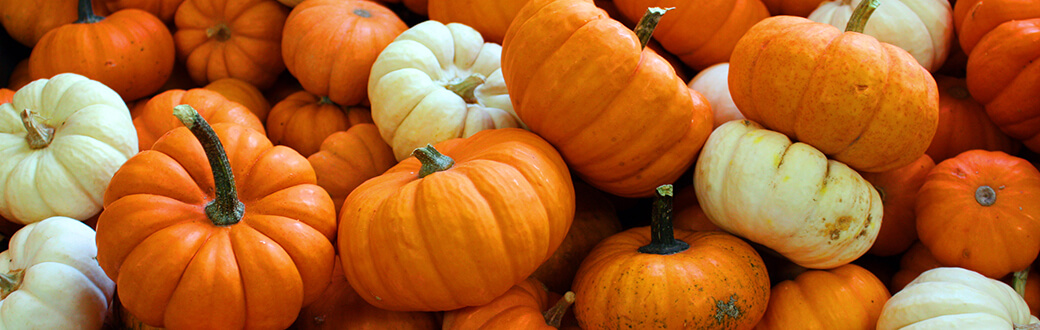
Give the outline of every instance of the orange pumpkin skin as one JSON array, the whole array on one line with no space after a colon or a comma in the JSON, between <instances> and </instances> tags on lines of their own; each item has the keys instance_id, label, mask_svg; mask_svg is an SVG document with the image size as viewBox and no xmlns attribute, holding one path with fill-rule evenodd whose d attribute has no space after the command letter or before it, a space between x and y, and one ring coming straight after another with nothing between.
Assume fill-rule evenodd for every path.
<instances>
[{"instance_id":1,"label":"orange pumpkin skin","mask_svg":"<svg viewBox=\"0 0 1040 330\"><path fill-rule=\"evenodd\" d=\"M1033 18L1040 18L1040 8L1035 0L959 0L954 5L954 21L959 43L965 53L970 55L982 38L998 26L1006 22L1014 20L1023 20Z\"/></svg>"},{"instance_id":2,"label":"orange pumpkin skin","mask_svg":"<svg viewBox=\"0 0 1040 330\"><path fill-rule=\"evenodd\" d=\"M0 104L12 102L15 91L5 88L0 88Z\"/></svg>"},{"instance_id":3,"label":"orange pumpkin skin","mask_svg":"<svg viewBox=\"0 0 1040 330\"><path fill-rule=\"evenodd\" d=\"M914 210L918 192L930 170L935 167L935 163L926 153L909 165L885 172L875 173L861 173L862 177L872 184L879 193L884 207L882 224L877 239L867 252L879 256L889 256L899 254L906 250L917 240L917 236Z\"/></svg>"},{"instance_id":4,"label":"orange pumpkin skin","mask_svg":"<svg viewBox=\"0 0 1040 330\"><path fill-rule=\"evenodd\" d=\"M928 270L945 266L938 262L925 245L917 241L901 256L899 270L893 275L889 285L890 292L898 292L922 273Z\"/></svg>"},{"instance_id":5,"label":"orange pumpkin skin","mask_svg":"<svg viewBox=\"0 0 1040 330\"><path fill-rule=\"evenodd\" d=\"M542 283L535 279L527 279L510 288L507 292L485 305L469 307L451 311L445 312L442 329L447 330L482 329L505 329L554 330L558 328L547 325L543 312L551 307L550 293Z\"/></svg>"},{"instance_id":6,"label":"orange pumpkin skin","mask_svg":"<svg viewBox=\"0 0 1040 330\"><path fill-rule=\"evenodd\" d=\"M325 189L334 201L338 215L346 197L359 185L367 180L383 173L397 163L391 148L381 137L375 125L370 123L362 123L350 127L348 130L334 133L325 139L320 146L319 151L308 156L308 160L316 172L318 185Z\"/></svg>"},{"instance_id":7,"label":"orange pumpkin skin","mask_svg":"<svg viewBox=\"0 0 1040 330\"><path fill-rule=\"evenodd\" d=\"M48 32L63 25L71 23L77 20L77 2L67 0L4 1L0 1L0 23L13 40L31 48ZM100 15L105 15L109 13L99 0L94 2L93 9Z\"/></svg>"},{"instance_id":8,"label":"orange pumpkin skin","mask_svg":"<svg viewBox=\"0 0 1040 330\"><path fill-rule=\"evenodd\" d=\"M803 17L807 17L821 4L826 0L763 0L763 2L770 12L771 16L782 15L787 15Z\"/></svg>"},{"instance_id":9,"label":"orange pumpkin skin","mask_svg":"<svg viewBox=\"0 0 1040 330\"><path fill-rule=\"evenodd\" d=\"M60 26L44 35L30 53L28 68L31 80L49 78L60 73L73 72L98 81L113 89L127 102L155 93L172 74L175 54L172 36L166 26L152 14L137 9L127 9L115 13L98 21L88 21ZM87 16L81 15L81 20Z\"/></svg>"},{"instance_id":10,"label":"orange pumpkin skin","mask_svg":"<svg viewBox=\"0 0 1040 330\"><path fill-rule=\"evenodd\" d=\"M223 78L214 81L203 87L219 93L229 100L243 105L256 115L261 122L265 122L271 107L267 100L259 89L245 81L234 78Z\"/></svg>"},{"instance_id":11,"label":"orange pumpkin skin","mask_svg":"<svg viewBox=\"0 0 1040 330\"><path fill-rule=\"evenodd\" d=\"M361 123L373 123L369 109L357 107L343 107L308 92L302 91L293 94L278 103L271 109L266 125L267 133L272 142L278 145L285 145L296 150L306 157L318 151L323 141L330 135L336 132L345 131L352 126Z\"/></svg>"},{"instance_id":12,"label":"orange pumpkin skin","mask_svg":"<svg viewBox=\"0 0 1040 330\"><path fill-rule=\"evenodd\" d=\"M980 103L984 104L987 112L992 121L1011 137L1022 141L1026 147L1034 151L1040 151L1040 98L1035 97L1040 89L1040 13L1036 18L1018 21L1009 21L999 25L983 37L969 55L967 66L967 85L970 92ZM1040 5L1034 1L1033 5L1040 11Z\"/></svg>"},{"instance_id":13,"label":"orange pumpkin skin","mask_svg":"<svg viewBox=\"0 0 1040 330\"><path fill-rule=\"evenodd\" d=\"M574 215L575 199L569 171L558 153L541 137L522 129L508 128L482 131L467 138L452 139L434 145L442 154L454 159L454 167L419 178L420 161L414 157L403 160L383 174L362 183L345 200L340 217L338 248L348 280L365 300L377 307L392 310L439 311L486 304L526 278L557 249L565 237ZM416 248L427 252L414 254Z\"/></svg>"},{"instance_id":14,"label":"orange pumpkin skin","mask_svg":"<svg viewBox=\"0 0 1040 330\"><path fill-rule=\"evenodd\" d=\"M508 27L519 11L529 0L501 0L497 1L475 0L429 0L427 9L429 18L446 24L452 22L462 23L473 28L482 34L484 41L502 44Z\"/></svg>"},{"instance_id":15,"label":"orange pumpkin skin","mask_svg":"<svg viewBox=\"0 0 1040 330\"><path fill-rule=\"evenodd\" d=\"M607 238L594 248L583 262L575 278L573 289L576 295L574 311L582 329L648 328L733 329L751 329L764 314L769 298L769 280L763 260L752 247L739 238L721 231L708 231L700 232L675 230L674 237L689 244L688 250L670 255L642 254L637 250L651 241L650 227L636 227Z\"/></svg>"},{"instance_id":16,"label":"orange pumpkin skin","mask_svg":"<svg viewBox=\"0 0 1040 330\"><path fill-rule=\"evenodd\" d=\"M172 115L171 110L176 105L185 104L192 105L210 124L223 123L234 123L264 133L264 126L250 111L240 104L228 100L219 93L207 89L198 88L189 90L172 89L152 97L141 110L131 110L138 113L134 121L134 125L137 131L139 143L139 150L149 150L158 139L172 129L183 126L177 118Z\"/></svg>"},{"instance_id":17,"label":"orange pumpkin skin","mask_svg":"<svg viewBox=\"0 0 1040 330\"><path fill-rule=\"evenodd\" d=\"M326 193L317 185L314 173L304 158L289 148L272 145L261 132L233 124L215 124L213 128L227 151L239 198L246 207L241 222L218 227L206 216L205 207L214 197L215 186L213 173L200 144L187 128L178 128L163 136L151 149L137 154L117 171L105 193L104 208L97 225L98 261L108 276L116 281L120 300L126 309L148 325L171 328L286 328L294 321L301 307L315 300L329 283L334 261L333 239L336 233L334 206Z\"/></svg>"},{"instance_id":18,"label":"orange pumpkin skin","mask_svg":"<svg viewBox=\"0 0 1040 330\"><path fill-rule=\"evenodd\" d=\"M165 23L172 23L177 9L185 0L95 0L103 3L109 12L115 12L123 9L134 8L146 11L154 15Z\"/></svg>"},{"instance_id":19,"label":"orange pumpkin skin","mask_svg":"<svg viewBox=\"0 0 1040 330\"><path fill-rule=\"evenodd\" d=\"M679 190L675 197L675 203L673 211L673 228L694 231L703 231L720 230L706 215L701 208L696 198L694 187L691 185Z\"/></svg>"},{"instance_id":20,"label":"orange pumpkin skin","mask_svg":"<svg viewBox=\"0 0 1040 330\"><path fill-rule=\"evenodd\" d=\"M368 78L373 64L383 49L408 27L395 13L378 3L362 0L313 0L302 3L294 8L286 21L282 43L282 56L289 71L298 79L305 90L320 96L326 96L334 102L343 105L356 105L367 101Z\"/></svg>"},{"instance_id":21,"label":"orange pumpkin skin","mask_svg":"<svg viewBox=\"0 0 1040 330\"><path fill-rule=\"evenodd\" d=\"M696 70L701 70L718 63L727 62L738 40L756 23L770 16L769 12L761 0L693 1L669 0L614 0L615 5L626 18L632 21L638 21L648 7L675 8L662 17L654 36L669 53L676 55L682 62Z\"/></svg>"},{"instance_id":22,"label":"orange pumpkin skin","mask_svg":"<svg viewBox=\"0 0 1040 330\"><path fill-rule=\"evenodd\" d=\"M1034 316L1040 315L1040 274L1035 266L1033 266L1028 274L1024 293L1024 298L1030 310L1030 314Z\"/></svg>"},{"instance_id":23,"label":"orange pumpkin skin","mask_svg":"<svg viewBox=\"0 0 1040 330\"><path fill-rule=\"evenodd\" d=\"M842 31L832 26L793 16L775 16L764 20L752 27L736 46L730 62L729 85L733 101L747 119L811 145L832 158L862 172L881 172L905 166L920 157L928 147L938 124L938 94L936 84L930 73L918 64L905 50L860 33Z\"/></svg>"},{"instance_id":24,"label":"orange pumpkin skin","mask_svg":"<svg viewBox=\"0 0 1040 330\"><path fill-rule=\"evenodd\" d=\"M11 74L8 81L8 88L15 91L23 87L32 81L29 75L28 70L28 58L22 60L12 69Z\"/></svg>"},{"instance_id":25,"label":"orange pumpkin skin","mask_svg":"<svg viewBox=\"0 0 1040 330\"><path fill-rule=\"evenodd\" d=\"M929 174L919 193L916 208L918 233L921 241L942 265L966 268L991 278L1000 278L1011 272L1024 269L1032 263L1040 251L1040 203L1036 203L1036 196L1040 196L1040 172L1026 160L997 151L971 150L937 164Z\"/></svg>"},{"instance_id":26,"label":"orange pumpkin skin","mask_svg":"<svg viewBox=\"0 0 1040 330\"><path fill-rule=\"evenodd\" d=\"M533 131L554 145L570 166L583 180L608 193L624 197L650 197L657 186L673 182L692 165L696 154L706 141L712 126L712 115L707 101L698 93L691 91L664 59L649 49L641 49L636 35L624 25L610 18L590 0L530 0L517 15L507 32L503 45L502 70L516 114ZM652 115L636 109L654 109Z\"/></svg>"},{"instance_id":27,"label":"orange pumpkin skin","mask_svg":"<svg viewBox=\"0 0 1040 330\"><path fill-rule=\"evenodd\" d=\"M289 9L274 0L186 0L178 7L174 20L177 30L174 36L178 58L186 63L186 67L193 81L201 86L218 79L230 77L241 79L261 89L269 88L285 68L281 53L282 31Z\"/></svg>"},{"instance_id":28,"label":"orange pumpkin skin","mask_svg":"<svg viewBox=\"0 0 1040 330\"><path fill-rule=\"evenodd\" d=\"M1009 154L1017 154L1022 144L1003 133L987 114L984 106L974 99L968 91L966 79L947 76L936 75L935 79L939 90L940 103L939 122L936 133L926 152L933 160L939 162L955 156L965 151L976 149L1005 152Z\"/></svg>"},{"instance_id":29,"label":"orange pumpkin skin","mask_svg":"<svg viewBox=\"0 0 1040 330\"><path fill-rule=\"evenodd\" d=\"M831 270L810 270L797 276L794 280L786 280L774 286L770 295L769 307L755 329L789 329L794 325L802 329L875 329L883 307L890 297L890 293L882 282L871 272L855 264L847 264Z\"/></svg>"}]
</instances>

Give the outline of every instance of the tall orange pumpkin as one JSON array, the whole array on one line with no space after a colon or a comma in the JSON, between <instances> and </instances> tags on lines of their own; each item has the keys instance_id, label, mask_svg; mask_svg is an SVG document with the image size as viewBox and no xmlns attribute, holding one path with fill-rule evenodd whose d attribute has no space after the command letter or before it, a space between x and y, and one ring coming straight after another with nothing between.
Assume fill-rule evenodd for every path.
<instances>
[{"instance_id":1,"label":"tall orange pumpkin","mask_svg":"<svg viewBox=\"0 0 1040 330\"><path fill-rule=\"evenodd\" d=\"M180 104L187 104L192 106L207 120L214 123L234 123L257 131L265 134L264 126L255 115L239 103L230 101L217 92L201 88L187 90L173 89L154 96L140 109L136 107L130 111L136 114L134 118L134 125L138 133L139 150L149 150L155 142L167 132L178 127L182 126L181 121L171 114L169 109Z\"/></svg>"},{"instance_id":2,"label":"tall orange pumpkin","mask_svg":"<svg viewBox=\"0 0 1040 330\"><path fill-rule=\"evenodd\" d=\"M352 126L345 131L331 134L322 142L319 151L308 156L308 160L316 172L318 184L328 192L333 200L338 215L347 196L359 185L365 181L383 173L397 163L392 150L382 139L375 125L370 123L363 123Z\"/></svg>"},{"instance_id":3,"label":"tall orange pumpkin","mask_svg":"<svg viewBox=\"0 0 1040 330\"><path fill-rule=\"evenodd\" d=\"M529 0L500 0L496 1L476 0L429 0L427 9L429 18L446 24L452 22L461 23L471 27L480 32L485 41L501 44L504 39L507 29L519 11Z\"/></svg>"},{"instance_id":4,"label":"tall orange pumpkin","mask_svg":"<svg viewBox=\"0 0 1040 330\"><path fill-rule=\"evenodd\" d=\"M761 322L756 325L755 329L851 329L874 330L882 308L890 297L890 293L882 281L869 271L854 264L847 264L831 270L810 270L797 276L794 280L786 280L774 286L770 295L769 306Z\"/></svg>"},{"instance_id":5,"label":"tall orange pumpkin","mask_svg":"<svg viewBox=\"0 0 1040 330\"><path fill-rule=\"evenodd\" d=\"M266 126L268 136L275 144L288 146L299 152L306 157L318 151L323 141L330 135L336 132L345 131L352 126L362 123L372 123L372 116L368 109L354 106L348 107L341 106L332 102L326 97L319 97L304 90L293 94L276 104L270 111Z\"/></svg>"},{"instance_id":6,"label":"tall orange pumpkin","mask_svg":"<svg viewBox=\"0 0 1040 330\"><path fill-rule=\"evenodd\" d=\"M835 27L794 16L774 16L759 22L748 31L736 46L730 62L729 84L733 101L746 118L812 146L834 159L860 171L879 172L905 166L920 157L927 148L936 130L938 119L938 94L936 84L930 73L922 67L905 50L860 33L878 0L861 2L845 33Z\"/></svg>"},{"instance_id":7,"label":"tall orange pumpkin","mask_svg":"<svg viewBox=\"0 0 1040 330\"><path fill-rule=\"evenodd\" d=\"M878 192L884 205L882 223L877 238L868 252L880 256L888 256L895 255L907 250L917 239L915 209L917 194L931 169L936 165L929 155L924 154L912 163L903 167L879 173L861 173L862 177L873 185Z\"/></svg>"},{"instance_id":8,"label":"tall orange pumpkin","mask_svg":"<svg viewBox=\"0 0 1040 330\"><path fill-rule=\"evenodd\" d=\"M689 89L668 62L651 50L641 47L649 40L652 27L649 20L634 32L610 17L590 0L531 0L518 12L503 41L502 70L516 114L530 129L554 145L574 171L585 181L606 192L624 197L650 197L658 185L674 182L694 161L694 157L707 139L712 126L712 115L707 101L700 94Z\"/></svg>"},{"instance_id":9,"label":"tall orange pumpkin","mask_svg":"<svg viewBox=\"0 0 1040 330\"><path fill-rule=\"evenodd\" d=\"M995 151L1001 151L1011 154L1016 154L1021 147L1021 142L1013 139L1003 132L999 128L988 115L984 106L974 99L968 90L966 79L940 75L934 75L939 91L939 120L936 133L926 152L934 161L939 162L955 156L965 151L976 149Z\"/></svg>"},{"instance_id":10,"label":"tall orange pumpkin","mask_svg":"<svg viewBox=\"0 0 1040 330\"><path fill-rule=\"evenodd\" d=\"M212 128L189 105L175 107L176 116L188 127L178 128L163 136L152 149L137 154L117 171L105 193L104 208L97 225L98 262L109 277L117 282L119 298L125 308L146 324L174 329L199 328L286 328L295 320L301 308L315 300L326 289L333 269L336 226L333 202L316 183L315 174L306 160L292 149L272 145L261 132L233 124L217 124Z\"/></svg>"}]
</instances>

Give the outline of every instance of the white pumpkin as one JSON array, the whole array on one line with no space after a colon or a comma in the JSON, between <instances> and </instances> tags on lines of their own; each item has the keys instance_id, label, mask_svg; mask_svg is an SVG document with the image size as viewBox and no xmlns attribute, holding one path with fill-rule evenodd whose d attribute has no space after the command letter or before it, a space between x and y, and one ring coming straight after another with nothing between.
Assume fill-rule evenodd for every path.
<instances>
[{"instance_id":1,"label":"white pumpkin","mask_svg":"<svg viewBox=\"0 0 1040 330\"><path fill-rule=\"evenodd\" d=\"M1005 283L984 276L974 271L956 267L941 267L925 271L887 301L882 310L877 326L878 330L899 329L1024 329L1026 325L1040 326L1040 320L1030 314L1029 308L1023 298Z\"/></svg>"},{"instance_id":2,"label":"white pumpkin","mask_svg":"<svg viewBox=\"0 0 1040 330\"><path fill-rule=\"evenodd\" d=\"M106 275L98 263L94 229L77 220L65 217L53 217L23 227L12 236L8 249L0 254L0 286L2 293L0 300L0 329L101 329L114 294L115 284Z\"/></svg>"},{"instance_id":3,"label":"white pumpkin","mask_svg":"<svg viewBox=\"0 0 1040 330\"><path fill-rule=\"evenodd\" d=\"M368 86L373 120L383 138L392 148L398 161L408 157L414 149L454 138L468 137L482 130L521 126L515 115L500 69L501 45L485 42L479 32L468 26L457 23L442 24L436 21L425 21L402 33L380 53L373 65Z\"/></svg>"},{"instance_id":4,"label":"white pumpkin","mask_svg":"<svg viewBox=\"0 0 1040 330\"><path fill-rule=\"evenodd\" d=\"M690 80L688 87L702 94L708 101L712 109L714 120L713 127L716 128L724 123L731 121L745 118L735 105L730 92L728 82L728 78L729 62L723 62L711 66L701 71Z\"/></svg>"},{"instance_id":5,"label":"white pumpkin","mask_svg":"<svg viewBox=\"0 0 1040 330\"><path fill-rule=\"evenodd\" d=\"M910 53L926 70L934 72L941 67L949 54L953 32L953 13L948 0L885 0L868 19L863 33L874 37L881 41L900 47ZM853 11L862 0L840 0L824 2L807 17L812 21L829 24L844 30Z\"/></svg>"},{"instance_id":6,"label":"white pumpkin","mask_svg":"<svg viewBox=\"0 0 1040 330\"><path fill-rule=\"evenodd\" d=\"M723 124L712 132L702 150L695 166L694 182L697 199L706 216L719 228L770 248L799 265L807 268L828 269L846 264L861 256L871 247L880 229L883 207L878 193L869 182L843 163L827 159L823 153L807 144L791 142L786 135L766 129L750 120L737 120Z\"/></svg>"},{"instance_id":7,"label":"white pumpkin","mask_svg":"<svg viewBox=\"0 0 1040 330\"><path fill-rule=\"evenodd\" d=\"M98 213L101 209L103 193L116 170L138 151L137 135L127 106L117 93L101 83L76 74L67 73L32 82L16 92L11 103L0 105L0 183L0 216L22 224L32 223L54 216L64 216L84 220Z\"/></svg>"}]
</instances>

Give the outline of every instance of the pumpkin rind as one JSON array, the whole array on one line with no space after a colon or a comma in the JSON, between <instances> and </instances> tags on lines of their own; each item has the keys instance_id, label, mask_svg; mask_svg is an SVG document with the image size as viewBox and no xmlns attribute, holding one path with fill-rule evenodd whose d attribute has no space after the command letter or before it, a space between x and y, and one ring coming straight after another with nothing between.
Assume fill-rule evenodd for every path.
<instances>
[{"instance_id":1,"label":"pumpkin rind","mask_svg":"<svg viewBox=\"0 0 1040 330\"><path fill-rule=\"evenodd\" d=\"M850 329L874 330L883 307L890 297L888 289L873 273L855 264L847 264L831 270L810 270L797 276L794 280L787 280L773 286L768 307L761 321L756 325L755 329L788 329L794 326L807 329Z\"/></svg>"},{"instance_id":2,"label":"pumpkin rind","mask_svg":"<svg viewBox=\"0 0 1040 330\"><path fill-rule=\"evenodd\" d=\"M309 156L308 159L317 174L317 184L326 190L334 202L338 215L347 196L359 185L365 181L381 174L393 166L397 164L391 149L381 138L375 125L370 123L363 123L352 126L348 130L331 134L322 143L319 151Z\"/></svg>"},{"instance_id":3,"label":"pumpkin rind","mask_svg":"<svg viewBox=\"0 0 1040 330\"><path fill-rule=\"evenodd\" d=\"M369 109L354 106L346 107L331 102L326 98L322 98L305 91L300 91L289 96L276 104L271 110L265 126L267 130L267 135L275 145L285 145L296 150L302 155L307 157L318 151L323 141L329 136L337 132L344 131L357 124L373 122Z\"/></svg>"},{"instance_id":4,"label":"pumpkin rind","mask_svg":"<svg viewBox=\"0 0 1040 330\"><path fill-rule=\"evenodd\" d=\"M926 153L909 165L885 172L875 173L861 173L862 177L873 185L879 193L884 208L883 215L883 221L876 240L868 252L880 256L892 256L906 251L917 239L915 207L918 193L931 169L935 167L935 163Z\"/></svg>"},{"instance_id":5,"label":"pumpkin rind","mask_svg":"<svg viewBox=\"0 0 1040 330\"><path fill-rule=\"evenodd\" d=\"M234 78L224 78L213 81L202 88L218 92L230 101L236 102L243 105L256 115L262 123L266 123L267 116L271 108L270 104L261 91L251 84L242 80Z\"/></svg>"},{"instance_id":6,"label":"pumpkin rind","mask_svg":"<svg viewBox=\"0 0 1040 330\"><path fill-rule=\"evenodd\" d=\"M698 72L688 83L688 87L702 94L711 106L713 114L713 129L725 123L733 120L744 119L743 115L733 102L729 89L728 81L729 63L724 62L713 65Z\"/></svg>"},{"instance_id":7,"label":"pumpkin rind","mask_svg":"<svg viewBox=\"0 0 1040 330\"><path fill-rule=\"evenodd\" d=\"M508 28L513 19L519 11L529 0L503 0L495 1L473 0L432 0L427 2L427 11L430 19L444 23L461 23L474 29L480 33L486 41L501 44Z\"/></svg>"},{"instance_id":8,"label":"pumpkin rind","mask_svg":"<svg viewBox=\"0 0 1040 330\"><path fill-rule=\"evenodd\" d=\"M197 88L188 90L175 89L166 91L155 96L148 100L144 107L138 110L137 116L133 121L138 137L140 150L149 150L156 141L169 131L183 125L170 111L175 105L184 104L192 105L209 123L234 123L257 131L265 134L264 126L251 111L240 104L229 100L217 92L202 88Z\"/></svg>"},{"instance_id":9,"label":"pumpkin rind","mask_svg":"<svg viewBox=\"0 0 1040 330\"><path fill-rule=\"evenodd\" d=\"M1021 147L1021 142L1011 138L1001 130L988 115L984 106L974 99L968 90L966 80L962 78L956 78L948 76L936 75L935 78L939 89L940 103L939 124L935 135L926 152L934 161L939 162L954 157L963 152L975 149L1005 152L1009 154L1016 154Z\"/></svg>"},{"instance_id":10,"label":"pumpkin rind","mask_svg":"<svg viewBox=\"0 0 1040 330\"><path fill-rule=\"evenodd\" d=\"M510 288L507 292L485 305L469 307L445 312L442 330L489 329L502 328L532 330L552 330L557 328L546 325L546 321L542 313L549 308L551 303L549 292L542 283L535 279L530 278Z\"/></svg>"}]
</instances>

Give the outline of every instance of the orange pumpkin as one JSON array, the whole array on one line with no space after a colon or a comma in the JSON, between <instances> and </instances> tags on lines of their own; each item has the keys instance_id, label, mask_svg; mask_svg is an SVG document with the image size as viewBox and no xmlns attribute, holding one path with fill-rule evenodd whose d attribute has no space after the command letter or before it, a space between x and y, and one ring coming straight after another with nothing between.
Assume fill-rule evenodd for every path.
<instances>
[{"instance_id":1,"label":"orange pumpkin","mask_svg":"<svg viewBox=\"0 0 1040 330\"><path fill-rule=\"evenodd\" d=\"M137 113L134 123L138 136L139 150L149 150L156 141L167 132L182 125L180 121L170 113L170 109L179 104L187 104L192 106L207 120L214 123L234 123L264 133L264 126L255 115L239 103L230 101L217 92L200 88L188 90L187 91L178 89L169 90L152 97L141 110L131 110Z\"/></svg>"},{"instance_id":2,"label":"orange pumpkin","mask_svg":"<svg viewBox=\"0 0 1040 330\"><path fill-rule=\"evenodd\" d=\"M751 246L733 235L719 231L696 232L672 229L671 217L672 199L672 185L662 185L656 191L650 227L636 227L607 238L595 247L582 263L574 280L573 290L576 296L574 311L580 326L584 329L648 328L747 329L757 323L765 311L769 296L769 280L763 260Z\"/></svg>"},{"instance_id":3,"label":"orange pumpkin","mask_svg":"<svg viewBox=\"0 0 1040 330\"><path fill-rule=\"evenodd\" d=\"M319 97L304 90L293 94L276 104L271 110L266 125L268 137L277 145L286 145L296 150L306 157L318 151L323 141L330 135L336 132L345 131L352 126L361 123L372 123L372 117L369 109L357 107L343 107L332 102L326 97Z\"/></svg>"},{"instance_id":4,"label":"orange pumpkin","mask_svg":"<svg viewBox=\"0 0 1040 330\"><path fill-rule=\"evenodd\" d=\"M16 91L31 82L33 80L29 77L28 68L28 58L25 58L16 64L12 70L8 82L8 88Z\"/></svg>"},{"instance_id":5,"label":"orange pumpkin","mask_svg":"<svg viewBox=\"0 0 1040 330\"><path fill-rule=\"evenodd\" d=\"M959 0L954 5L954 22L960 45L966 54L970 55L982 38L998 26L1006 22L1016 20L1023 20L1033 18L1040 18L1040 7L1035 0Z\"/></svg>"},{"instance_id":6,"label":"orange pumpkin","mask_svg":"<svg viewBox=\"0 0 1040 330\"><path fill-rule=\"evenodd\" d=\"M768 9L771 16L782 15L786 15L803 17L807 17L826 0L762 0L762 1Z\"/></svg>"},{"instance_id":7,"label":"orange pumpkin","mask_svg":"<svg viewBox=\"0 0 1040 330\"><path fill-rule=\"evenodd\" d=\"M1023 288L1023 297L1029 307L1030 314L1034 316L1040 316L1040 273L1038 273L1038 269L1033 265L1027 275L1026 282Z\"/></svg>"},{"instance_id":8,"label":"orange pumpkin","mask_svg":"<svg viewBox=\"0 0 1040 330\"><path fill-rule=\"evenodd\" d=\"M416 150L414 157L405 159L381 175L366 181L352 191L344 203L340 217L338 247L346 275L351 284L365 300L377 307L393 310L439 311L486 304L526 278L558 248L565 236L574 216L575 198L570 175L561 157L547 142L535 134L518 128L481 131L467 138L454 139Z\"/></svg>"},{"instance_id":9,"label":"orange pumpkin","mask_svg":"<svg viewBox=\"0 0 1040 330\"><path fill-rule=\"evenodd\" d=\"M365 181L383 173L397 163L391 148L382 139L375 125L370 123L363 123L351 126L348 130L331 134L322 142L319 151L308 156L308 160L316 172L318 185L325 189L330 195L335 204L338 215L345 199L356 187Z\"/></svg>"},{"instance_id":10,"label":"orange pumpkin","mask_svg":"<svg viewBox=\"0 0 1040 330\"><path fill-rule=\"evenodd\" d=\"M11 102L16 91L5 88L0 88L0 104L7 103Z\"/></svg>"},{"instance_id":11,"label":"orange pumpkin","mask_svg":"<svg viewBox=\"0 0 1040 330\"><path fill-rule=\"evenodd\" d=\"M77 1L65 0L36 0L32 1L0 1L0 23L12 39L28 47L33 47L45 33L60 26L71 23L77 20ZM103 5L96 2L93 6L94 11L102 16L108 14Z\"/></svg>"},{"instance_id":12,"label":"orange pumpkin","mask_svg":"<svg viewBox=\"0 0 1040 330\"><path fill-rule=\"evenodd\" d=\"M186 0L178 7L175 17L176 32L174 36L178 58L186 62L186 67L193 81L200 86L219 79L229 77L241 79L261 89L269 88L285 68L280 49L284 24L289 10L275 0Z\"/></svg>"},{"instance_id":13,"label":"orange pumpkin","mask_svg":"<svg viewBox=\"0 0 1040 330\"><path fill-rule=\"evenodd\" d=\"M955 156L965 151L976 149L995 151L1001 151L1016 155L1022 144L1003 133L987 114L983 105L974 99L968 91L965 79L946 76L936 75L935 79L939 90L939 120L936 133L926 152L933 160L939 162Z\"/></svg>"},{"instance_id":14,"label":"orange pumpkin","mask_svg":"<svg viewBox=\"0 0 1040 330\"><path fill-rule=\"evenodd\" d=\"M427 9L429 18L446 24L452 22L461 23L471 27L480 32L485 41L501 44L504 39L507 29L520 9L529 0L501 0L497 1L475 0L429 0Z\"/></svg>"},{"instance_id":15,"label":"orange pumpkin","mask_svg":"<svg viewBox=\"0 0 1040 330\"><path fill-rule=\"evenodd\" d=\"M267 100L259 89L245 81L234 78L222 78L208 84L203 88L218 92L230 101L236 102L243 105L256 115L261 122L265 122L271 107Z\"/></svg>"},{"instance_id":16,"label":"orange pumpkin","mask_svg":"<svg viewBox=\"0 0 1040 330\"><path fill-rule=\"evenodd\" d=\"M759 22L748 31L736 46L730 62L729 84L733 101L746 118L812 146L834 159L860 171L881 172L905 166L922 156L933 137L938 121L938 92L933 76L904 50L861 33L872 6L879 4L875 1L862 1L845 33L830 25L791 16L774 16Z\"/></svg>"},{"instance_id":17,"label":"orange pumpkin","mask_svg":"<svg viewBox=\"0 0 1040 330\"><path fill-rule=\"evenodd\" d=\"M916 207L918 235L921 241L942 265L966 268L991 278L999 278L1029 266L1040 252L1040 206L1036 199L1040 194L1040 172L1026 160L997 151L972 150L941 162L933 168L919 192Z\"/></svg>"},{"instance_id":18,"label":"orange pumpkin","mask_svg":"<svg viewBox=\"0 0 1040 330\"><path fill-rule=\"evenodd\" d=\"M909 248L917 239L914 209L916 204L917 194L930 170L935 167L935 163L926 153L909 165L885 172L875 173L861 173L862 177L872 184L879 194L884 207L882 224L877 239L867 252L879 256L889 256L901 253Z\"/></svg>"},{"instance_id":19,"label":"orange pumpkin","mask_svg":"<svg viewBox=\"0 0 1040 330\"><path fill-rule=\"evenodd\" d=\"M935 268L943 267L944 265L938 262L925 245L917 241L901 256L899 270L893 275L888 287L891 293L898 292L922 273L928 270Z\"/></svg>"},{"instance_id":20,"label":"orange pumpkin","mask_svg":"<svg viewBox=\"0 0 1040 330\"><path fill-rule=\"evenodd\" d=\"M234 124L218 124L212 128L188 105L179 105L173 111L187 128L178 128L163 136L151 150L143 151L132 158L116 172L104 196L104 208L97 225L98 262L109 277L116 281L121 305L147 325L173 328L286 328L295 320L301 308L316 300L329 284L334 262L335 213L332 201L316 183L314 172L304 158L290 148L274 146L258 131Z\"/></svg>"},{"instance_id":21,"label":"orange pumpkin","mask_svg":"<svg viewBox=\"0 0 1040 330\"><path fill-rule=\"evenodd\" d=\"M693 164L695 155L707 139L712 126L712 115L707 101L700 94L689 89L667 61L652 51L641 47L650 39L651 19L634 33L618 21L613 20L590 0L530 0L521 10L512 23L503 43L502 70L515 112L528 127L554 145L570 166L584 181L605 192L624 197L650 197L657 186L674 181Z\"/></svg>"},{"instance_id":22,"label":"orange pumpkin","mask_svg":"<svg viewBox=\"0 0 1040 330\"><path fill-rule=\"evenodd\" d=\"M106 8L111 12L115 12L123 9L134 8L146 11L154 15L165 23L173 23L174 15L177 9L185 0L101 0Z\"/></svg>"},{"instance_id":23,"label":"orange pumpkin","mask_svg":"<svg viewBox=\"0 0 1040 330\"><path fill-rule=\"evenodd\" d=\"M797 276L794 280L786 280L774 286L770 295L769 305L761 322L756 325L755 329L789 329L793 328L812 329L855 329L874 330L883 307L890 297L890 293L882 282L871 272L855 264L847 264L831 270L810 270Z\"/></svg>"},{"instance_id":24,"label":"orange pumpkin","mask_svg":"<svg viewBox=\"0 0 1040 330\"><path fill-rule=\"evenodd\" d=\"M693 231L701 231L720 230L707 216L701 208L697 199L694 187L693 185L680 189L674 198L673 222L674 228Z\"/></svg>"},{"instance_id":25,"label":"orange pumpkin","mask_svg":"<svg viewBox=\"0 0 1040 330\"><path fill-rule=\"evenodd\" d=\"M30 54L28 68L31 80L41 79L68 72L77 73L102 83L116 91L126 101L131 101L154 93L166 82L173 70L174 58L174 46L172 37L166 26L152 14L136 9L123 10L104 17L95 15L90 0L79 0L79 19L74 23L61 26L43 35Z\"/></svg>"},{"instance_id":26,"label":"orange pumpkin","mask_svg":"<svg viewBox=\"0 0 1040 330\"><path fill-rule=\"evenodd\" d=\"M534 329L553 330L560 328L563 316L574 301L574 293L570 292L552 306L550 291L538 280L530 278L510 288L507 292L485 305L469 307L451 311L445 312L442 329L449 330L478 329Z\"/></svg>"},{"instance_id":27,"label":"orange pumpkin","mask_svg":"<svg viewBox=\"0 0 1040 330\"><path fill-rule=\"evenodd\" d=\"M408 28L396 14L378 3L362 0L311 0L300 4L293 9L285 23L282 53L287 68L300 82L304 89L314 94L327 97L337 104L352 106L367 100L369 74L376 59L386 46Z\"/></svg>"}]
</instances>

